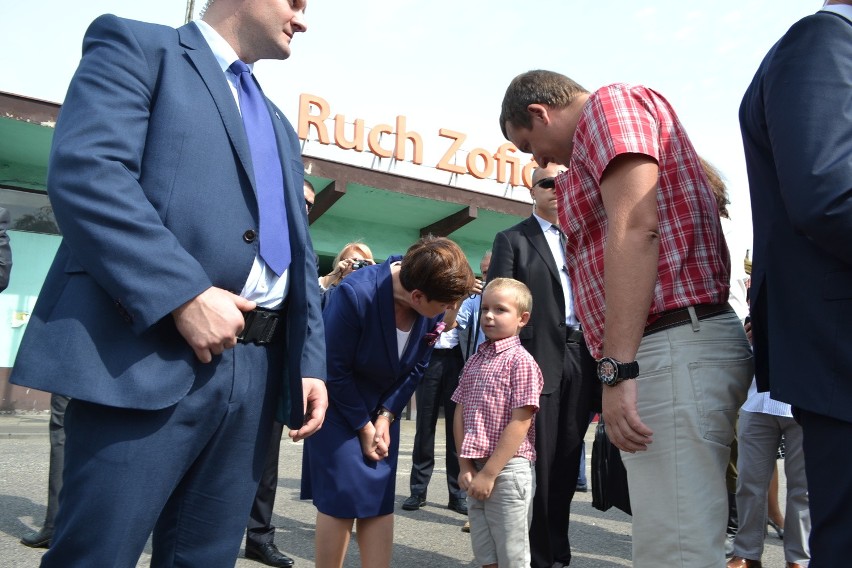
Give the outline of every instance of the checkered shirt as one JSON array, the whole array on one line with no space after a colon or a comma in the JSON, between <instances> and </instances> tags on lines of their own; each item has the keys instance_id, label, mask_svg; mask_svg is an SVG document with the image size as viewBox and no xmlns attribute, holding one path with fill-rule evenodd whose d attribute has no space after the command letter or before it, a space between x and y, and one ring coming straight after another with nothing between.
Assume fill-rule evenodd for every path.
<instances>
[{"instance_id":1,"label":"checkered shirt","mask_svg":"<svg viewBox=\"0 0 852 568\"><path fill-rule=\"evenodd\" d=\"M458 455L463 458L486 459L494 452L501 434L510 421L513 409L532 405L537 412L539 405L539 399L543 386L543 379L539 367L531 355L521 344L518 335L505 339L483 343L465 365L458 386L452 396L453 401L463 405L463 417L465 430L463 443ZM514 457L523 457L535 463L535 427L533 423Z\"/></svg>"},{"instance_id":2,"label":"checkered shirt","mask_svg":"<svg viewBox=\"0 0 852 568\"><path fill-rule=\"evenodd\" d=\"M556 188L559 206L559 221L567 237L566 255L571 280L575 287L575 305L589 349L595 358L601 357L605 314L604 261L607 221L600 190L600 181L606 168L615 157L627 153L643 154L653 158L659 166L659 189L657 203L660 237L660 252L657 281L647 323L652 323L660 312L700 304L718 304L728 301L729 289L730 259L722 231L716 202L695 150L671 106L661 95L646 87L615 84L601 88L591 95L582 111L574 137L574 148L568 170L557 178Z\"/></svg>"}]
</instances>

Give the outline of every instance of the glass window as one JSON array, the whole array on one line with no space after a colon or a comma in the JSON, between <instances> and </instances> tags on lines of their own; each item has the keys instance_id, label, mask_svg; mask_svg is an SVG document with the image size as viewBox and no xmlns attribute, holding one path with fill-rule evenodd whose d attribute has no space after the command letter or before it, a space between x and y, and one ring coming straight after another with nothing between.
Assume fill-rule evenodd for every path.
<instances>
[{"instance_id":1,"label":"glass window","mask_svg":"<svg viewBox=\"0 0 852 568\"><path fill-rule=\"evenodd\" d=\"M49 234L60 234L47 194L42 192L13 189L5 187L0 187L0 205L8 210L11 216L11 223L9 228L13 230Z\"/></svg>"}]
</instances>

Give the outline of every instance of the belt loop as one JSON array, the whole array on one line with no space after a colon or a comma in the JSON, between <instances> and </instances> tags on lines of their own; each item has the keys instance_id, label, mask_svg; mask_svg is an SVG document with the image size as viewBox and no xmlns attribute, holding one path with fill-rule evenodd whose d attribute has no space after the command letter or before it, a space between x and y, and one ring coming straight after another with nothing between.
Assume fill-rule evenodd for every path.
<instances>
[{"instance_id":1,"label":"belt loop","mask_svg":"<svg viewBox=\"0 0 852 568\"><path fill-rule=\"evenodd\" d=\"M694 333L700 331L700 324L694 307L689 305L688 310L693 330Z\"/></svg>"}]
</instances>

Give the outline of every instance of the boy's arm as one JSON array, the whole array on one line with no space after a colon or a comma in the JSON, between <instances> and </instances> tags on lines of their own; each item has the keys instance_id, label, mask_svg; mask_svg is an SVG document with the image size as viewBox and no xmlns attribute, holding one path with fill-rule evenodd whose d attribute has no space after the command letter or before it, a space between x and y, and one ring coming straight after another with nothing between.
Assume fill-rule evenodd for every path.
<instances>
[{"instance_id":1,"label":"boy's arm","mask_svg":"<svg viewBox=\"0 0 852 568\"><path fill-rule=\"evenodd\" d=\"M468 458L463 458L459 455L458 459L460 470L458 481L459 486L462 490L467 491L471 481L476 472L475 467L472 460ZM454 414L453 434L458 455L460 454L464 438L464 428L463 405L457 402Z\"/></svg>"},{"instance_id":2,"label":"boy's arm","mask_svg":"<svg viewBox=\"0 0 852 568\"><path fill-rule=\"evenodd\" d=\"M530 405L513 409L511 419L502 432L495 449L480 472L478 472L467 490L468 494L477 499L484 500L489 498L497 476L503 469L509 460L515 455L531 426L536 407Z\"/></svg>"}]
</instances>

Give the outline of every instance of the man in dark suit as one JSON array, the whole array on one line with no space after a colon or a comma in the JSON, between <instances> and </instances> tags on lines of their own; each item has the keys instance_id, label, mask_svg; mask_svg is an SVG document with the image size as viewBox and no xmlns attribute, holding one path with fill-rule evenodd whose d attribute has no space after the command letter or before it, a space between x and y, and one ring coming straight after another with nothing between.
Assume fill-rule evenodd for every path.
<instances>
[{"instance_id":1,"label":"man in dark suit","mask_svg":"<svg viewBox=\"0 0 852 568\"><path fill-rule=\"evenodd\" d=\"M852 329L852 113L852 1L829 1L823 10L796 23L766 55L742 101L740 117L749 178L754 226L754 249L751 295L751 308L757 381L761 391L769 388L772 398L791 404L802 427L812 526L810 542L812 568L847 565L852 554L852 507Z\"/></svg>"},{"instance_id":2,"label":"man in dark suit","mask_svg":"<svg viewBox=\"0 0 852 568\"><path fill-rule=\"evenodd\" d=\"M571 503L575 490L582 441L588 425L588 415L601 391L596 376L596 364L585 345L573 307L570 283L565 266L563 236L558 227L554 177L565 168L552 163L546 168L539 168L533 173L531 192L534 202L533 216L495 236L488 278L509 277L519 280L530 288L534 300L529 324L522 329L520 336L522 344L535 358L543 373L544 385L536 418L536 483L530 539L533 568L548 568L570 564L571 557L568 530Z\"/></svg>"},{"instance_id":3,"label":"man in dark suit","mask_svg":"<svg viewBox=\"0 0 852 568\"><path fill-rule=\"evenodd\" d=\"M153 531L152 565L233 566L263 466L277 400L281 397L290 437L298 441L320 428L326 407L324 339L315 266L301 189L304 172L296 134L281 112L264 97L247 66L262 58L286 59L294 33L305 31L304 3L267 0L216 0L201 20L177 29L102 15L87 30L82 58L58 119L50 160L48 192L64 236L23 339L11 382L72 397L65 414L66 445L64 482L53 540L42 566L134 566Z\"/></svg>"}]
</instances>

